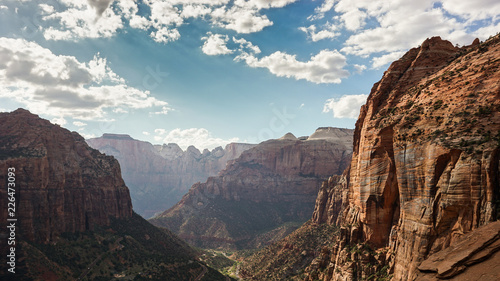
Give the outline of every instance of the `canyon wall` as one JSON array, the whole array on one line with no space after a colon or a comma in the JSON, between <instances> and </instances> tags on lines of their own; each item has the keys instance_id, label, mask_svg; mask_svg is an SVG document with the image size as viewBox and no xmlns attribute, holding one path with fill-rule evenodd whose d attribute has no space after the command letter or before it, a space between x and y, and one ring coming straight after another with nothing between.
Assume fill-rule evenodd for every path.
<instances>
[{"instance_id":1,"label":"canyon wall","mask_svg":"<svg viewBox=\"0 0 500 281\"><path fill-rule=\"evenodd\" d=\"M167 227L187 241L197 246L211 248L241 249L261 247L272 241L282 238L308 219L313 210L315 199L322 181L332 174L341 173L349 163L351 155L351 148L345 145L352 137L352 130L332 128L319 128L316 133L316 137L302 141L289 133L279 139L266 141L244 152L216 177L210 177L206 182L195 184L177 205L150 221L154 224Z\"/></svg>"},{"instance_id":2,"label":"canyon wall","mask_svg":"<svg viewBox=\"0 0 500 281\"><path fill-rule=\"evenodd\" d=\"M120 164L124 180L130 190L134 210L144 217L148 218L171 207L178 202L194 183L206 181L208 177L213 176L226 167L227 162L236 158L244 151L254 146L250 144L231 143L224 148L218 147L210 151L206 149L201 152L193 146L188 147L185 152L176 144L153 145L148 142L136 140L127 135L113 134L105 134L101 137L86 140L89 145L105 154L114 156Z\"/></svg>"},{"instance_id":3,"label":"canyon wall","mask_svg":"<svg viewBox=\"0 0 500 281\"><path fill-rule=\"evenodd\" d=\"M309 276L304 280L362 280L370 276L391 277L395 280L414 280L422 273L418 266L430 256L452 246L460 245L461 236L472 231L481 232L481 227L498 219L500 142L500 40L497 36L483 43L477 40L470 46L459 48L438 37L428 39L419 47L410 50L400 59L392 63L379 82L374 85L366 103L362 108L355 129L353 155L349 170L340 178L332 179L323 186L317 199L313 219L314 223L338 224L341 228L337 243L308 268ZM466 269L467 265L457 262L443 275L438 274L438 278L450 277ZM422 272L432 267L423 267Z\"/></svg>"},{"instance_id":4,"label":"canyon wall","mask_svg":"<svg viewBox=\"0 0 500 281\"><path fill-rule=\"evenodd\" d=\"M15 169L14 183L17 226L24 239L44 243L51 241L63 232L80 232L93 229L94 225L108 225L111 218L127 218L132 216L132 206L129 192L122 179L119 164L113 157L106 156L89 147L81 136L55 125L23 109L19 109L11 113L0 113L0 179L1 185L0 220L7 221L7 192L8 168Z\"/></svg>"}]
</instances>

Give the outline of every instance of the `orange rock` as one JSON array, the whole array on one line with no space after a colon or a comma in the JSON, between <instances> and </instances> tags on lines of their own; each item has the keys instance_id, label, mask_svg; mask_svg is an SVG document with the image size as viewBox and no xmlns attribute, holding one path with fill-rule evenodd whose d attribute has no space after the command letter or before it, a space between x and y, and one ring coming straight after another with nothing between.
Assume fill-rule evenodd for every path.
<instances>
[{"instance_id":1,"label":"orange rock","mask_svg":"<svg viewBox=\"0 0 500 281\"><path fill-rule=\"evenodd\" d=\"M337 222L350 228L355 226L362 229L362 241L378 248L389 247L392 251L391 264L395 280L413 280L418 272L417 265L429 255L453 245L465 234L498 218L497 212L499 201L500 117L500 41L498 36L482 44L460 48L455 47L449 42L436 37L427 40L418 48L411 49L400 60L393 62L380 81L374 85L366 103L362 108L355 128L353 155L348 176L345 180L349 187L334 184L327 196L327 187L321 189L313 218L318 222L334 223L336 214L325 215L325 210L331 208L342 211ZM338 207L338 194L348 193L346 200L342 200L344 207ZM326 280L340 280L340 273L335 277Z\"/></svg>"}]
</instances>

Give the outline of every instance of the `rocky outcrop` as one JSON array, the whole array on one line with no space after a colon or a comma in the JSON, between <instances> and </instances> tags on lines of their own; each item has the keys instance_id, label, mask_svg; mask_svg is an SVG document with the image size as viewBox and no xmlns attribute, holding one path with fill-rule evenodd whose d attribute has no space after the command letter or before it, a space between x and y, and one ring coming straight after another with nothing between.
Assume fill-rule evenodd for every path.
<instances>
[{"instance_id":1,"label":"rocky outcrop","mask_svg":"<svg viewBox=\"0 0 500 281\"><path fill-rule=\"evenodd\" d=\"M500 40L498 36L480 44L459 48L437 37L427 39L420 47L412 49L388 68L380 82L374 85L366 103L362 108L355 128L353 156L348 174L336 185L325 185L319 193L313 218L316 223L337 223L342 226L337 245L310 267L308 280L358 280L372 276L392 276L394 280L414 280L420 272L418 266L428 257L449 247L460 247L459 241L464 235L498 219L500 140L500 59Z\"/></svg>"},{"instance_id":2,"label":"rocky outcrop","mask_svg":"<svg viewBox=\"0 0 500 281\"><path fill-rule=\"evenodd\" d=\"M51 241L64 232L80 232L93 229L95 225L109 225L111 218L127 218L132 216L132 207L128 189L122 179L118 162L112 157L104 155L89 147L81 136L55 125L23 109L19 109L11 113L0 113L0 170L1 194L0 209L0 221L7 222L7 172L9 168L15 169L15 178L10 181L15 183L15 218L17 218L17 228L23 239L43 243Z\"/></svg>"},{"instance_id":3,"label":"rocky outcrop","mask_svg":"<svg viewBox=\"0 0 500 281\"><path fill-rule=\"evenodd\" d=\"M194 183L206 180L209 176L213 176L226 167L227 162L236 158L244 151L254 146L250 144L230 143L223 150L220 146L211 151L205 150L201 152L193 146L188 147L184 152L178 145L173 143L160 145L153 145L148 142L136 140L127 135L111 134L105 134L101 137L86 140L89 145L105 154L114 156L119 162L122 170L123 178L129 188L135 211L144 217L148 218L171 207L178 202Z\"/></svg>"},{"instance_id":4,"label":"rocky outcrop","mask_svg":"<svg viewBox=\"0 0 500 281\"><path fill-rule=\"evenodd\" d=\"M300 140L288 133L283 138L266 141L246 151L216 177L211 177L204 183L196 183L179 203L159 216L150 221L154 224L167 227L189 242L197 246L211 248L225 248L234 249L259 247L276 238L261 239L270 231L287 223L303 223L311 216L316 196L322 181L332 174L340 174L350 162L351 150L344 145L331 141L332 136L327 134L326 139L318 138L307 140ZM347 130L331 128L331 132L345 131Z\"/></svg>"},{"instance_id":5,"label":"rocky outcrop","mask_svg":"<svg viewBox=\"0 0 500 281\"><path fill-rule=\"evenodd\" d=\"M430 256L417 267L420 270L419 279L430 279L433 277L441 279L448 279L457 275L465 271L469 267L487 259L500 249L500 220L478 228L460 237L455 244ZM500 276L500 267L496 271L496 278L490 280L498 279Z\"/></svg>"}]
</instances>

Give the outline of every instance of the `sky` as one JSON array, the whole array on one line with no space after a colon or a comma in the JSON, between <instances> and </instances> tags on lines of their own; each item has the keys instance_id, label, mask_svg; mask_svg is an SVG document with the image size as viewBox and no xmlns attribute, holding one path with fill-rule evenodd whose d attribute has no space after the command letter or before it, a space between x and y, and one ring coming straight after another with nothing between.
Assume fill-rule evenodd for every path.
<instances>
[{"instance_id":1,"label":"sky","mask_svg":"<svg viewBox=\"0 0 500 281\"><path fill-rule=\"evenodd\" d=\"M404 0L230 0L47 0L0 0L0 111L12 111L21 107L87 138L98 137L105 133L128 134L134 138L157 144L177 142L183 149L190 145L209 149L232 142L256 143L291 132L298 137L312 134L316 128L327 126L353 129L361 106L365 102L373 84L379 80L389 65L411 48L419 46L427 37L438 36L460 46L469 45L476 37L483 41L500 31L500 0L462 0L422 1Z\"/></svg>"}]
</instances>

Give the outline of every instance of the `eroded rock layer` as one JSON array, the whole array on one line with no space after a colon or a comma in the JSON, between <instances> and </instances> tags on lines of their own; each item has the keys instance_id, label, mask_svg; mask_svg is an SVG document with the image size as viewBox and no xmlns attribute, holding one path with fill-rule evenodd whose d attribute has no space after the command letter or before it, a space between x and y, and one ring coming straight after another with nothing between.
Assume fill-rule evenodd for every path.
<instances>
[{"instance_id":1,"label":"eroded rock layer","mask_svg":"<svg viewBox=\"0 0 500 281\"><path fill-rule=\"evenodd\" d=\"M259 247L283 237L309 218L313 210L315 199L321 183L328 175L341 173L349 163L351 155L351 149L342 144L346 138L352 137L352 130L331 128L331 132L337 132L343 139L332 133L310 140L299 140L289 133L282 138L264 142L246 151L216 177L211 177L204 183L196 183L179 203L150 222L154 224L167 227L194 245L202 247L238 249Z\"/></svg>"},{"instance_id":2,"label":"eroded rock layer","mask_svg":"<svg viewBox=\"0 0 500 281\"><path fill-rule=\"evenodd\" d=\"M11 113L0 113L0 179L1 185L0 220L7 221L7 186L8 168L14 168L15 179L10 181L15 183L15 214L18 230L24 239L42 243L49 242L63 232L80 232L93 229L94 225L109 225L110 217L119 218L127 218L132 216L132 206L128 189L122 179L119 164L113 157L106 156L89 147L81 136L55 125L23 109L19 109Z\"/></svg>"},{"instance_id":3,"label":"eroded rock layer","mask_svg":"<svg viewBox=\"0 0 500 281\"><path fill-rule=\"evenodd\" d=\"M427 39L420 47L412 49L388 68L380 82L374 85L366 103L362 108L355 128L353 156L348 174L334 186L325 186L319 194L313 218L316 223L339 223L342 227L337 244L328 257L322 257L323 267L310 267L308 280L358 280L372 276L383 276L383 271L396 280L414 280L419 273L418 265L430 255L456 244L463 235L498 219L500 140L500 46L498 36L480 44L477 39L472 46L459 48L437 37Z\"/></svg>"}]
</instances>

